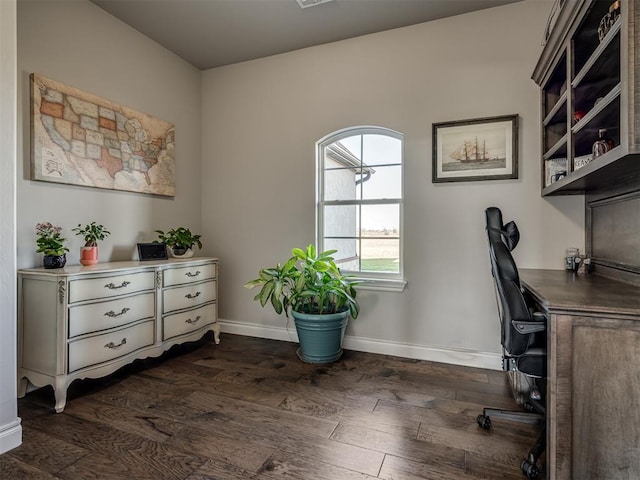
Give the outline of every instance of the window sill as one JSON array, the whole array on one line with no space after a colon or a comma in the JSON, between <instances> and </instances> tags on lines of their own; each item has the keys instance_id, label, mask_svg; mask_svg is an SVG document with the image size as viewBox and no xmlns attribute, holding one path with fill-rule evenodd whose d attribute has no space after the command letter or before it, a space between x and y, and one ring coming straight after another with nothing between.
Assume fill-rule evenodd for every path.
<instances>
[{"instance_id":1,"label":"window sill","mask_svg":"<svg viewBox=\"0 0 640 480\"><path fill-rule=\"evenodd\" d=\"M407 281L403 279L387 279L364 277L356 277L356 279L362 283L358 284L356 288L360 290L385 291L402 293L406 287Z\"/></svg>"}]
</instances>

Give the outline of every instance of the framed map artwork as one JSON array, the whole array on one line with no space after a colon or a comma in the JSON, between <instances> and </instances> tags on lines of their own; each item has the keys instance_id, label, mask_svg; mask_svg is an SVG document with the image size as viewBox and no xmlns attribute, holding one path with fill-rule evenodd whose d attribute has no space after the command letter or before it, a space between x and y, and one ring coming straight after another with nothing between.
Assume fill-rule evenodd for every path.
<instances>
[{"instance_id":1,"label":"framed map artwork","mask_svg":"<svg viewBox=\"0 0 640 480\"><path fill-rule=\"evenodd\" d=\"M31 74L31 178L34 180L175 197L175 130L173 124L116 104L86 92L70 87L36 74Z\"/></svg>"}]
</instances>

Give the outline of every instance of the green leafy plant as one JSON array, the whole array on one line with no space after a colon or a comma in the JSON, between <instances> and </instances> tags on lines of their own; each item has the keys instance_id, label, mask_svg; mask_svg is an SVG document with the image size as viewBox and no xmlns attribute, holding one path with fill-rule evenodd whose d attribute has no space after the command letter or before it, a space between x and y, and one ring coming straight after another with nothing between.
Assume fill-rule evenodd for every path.
<instances>
[{"instance_id":1,"label":"green leafy plant","mask_svg":"<svg viewBox=\"0 0 640 480\"><path fill-rule=\"evenodd\" d=\"M36 251L38 253L44 253L45 256L61 256L70 250L63 243L67 240L61 235L62 228L58 226L55 226L48 222L44 222L36 224L36 232L37 238L36 243L38 247Z\"/></svg>"},{"instance_id":2,"label":"green leafy plant","mask_svg":"<svg viewBox=\"0 0 640 480\"><path fill-rule=\"evenodd\" d=\"M200 249L202 248L201 235L192 233L189 228L182 227L178 227L165 232L161 230L155 230L155 232L159 234L159 241L165 244L174 250L186 250L193 247L193 245L197 245ZM153 242L158 244L158 241Z\"/></svg>"},{"instance_id":3,"label":"green leafy plant","mask_svg":"<svg viewBox=\"0 0 640 480\"><path fill-rule=\"evenodd\" d=\"M71 230L77 233L75 234L83 237L85 242L85 246L90 247L97 246L97 241L102 241L109 236L111 232L107 230L104 226L95 222L91 222L91 223L84 226L83 228L81 224Z\"/></svg>"},{"instance_id":4,"label":"green leafy plant","mask_svg":"<svg viewBox=\"0 0 640 480\"><path fill-rule=\"evenodd\" d=\"M292 248L292 257L282 265L278 264L274 267L261 269L259 273L259 277L246 283L245 288L261 287L260 292L253 298L264 307L269 301L277 314L284 312L287 317L289 308L301 313L324 314L337 313L348 309L352 318L357 318L359 311L359 306L356 300L356 291L354 287L360 282L356 281L353 276L342 275L332 255L338 251L333 250L317 253L315 246L310 245L304 250L297 248Z\"/></svg>"}]
</instances>

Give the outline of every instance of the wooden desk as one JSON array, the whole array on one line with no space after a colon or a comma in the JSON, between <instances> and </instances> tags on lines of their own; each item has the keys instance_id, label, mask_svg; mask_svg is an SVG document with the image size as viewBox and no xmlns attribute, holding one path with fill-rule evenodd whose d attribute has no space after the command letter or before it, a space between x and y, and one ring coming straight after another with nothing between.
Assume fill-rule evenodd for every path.
<instances>
[{"instance_id":1,"label":"wooden desk","mask_svg":"<svg viewBox=\"0 0 640 480\"><path fill-rule=\"evenodd\" d=\"M521 269L520 276L522 285L549 316L548 333L547 434L546 460L548 479L640 479L640 287L593 275L580 276L561 270L535 270Z\"/></svg>"}]
</instances>

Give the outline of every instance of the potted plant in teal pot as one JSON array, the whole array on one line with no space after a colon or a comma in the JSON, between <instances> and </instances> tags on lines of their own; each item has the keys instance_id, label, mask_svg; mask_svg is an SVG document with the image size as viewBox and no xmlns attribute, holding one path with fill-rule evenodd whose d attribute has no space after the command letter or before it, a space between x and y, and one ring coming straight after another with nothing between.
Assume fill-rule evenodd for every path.
<instances>
[{"instance_id":1,"label":"potted plant in teal pot","mask_svg":"<svg viewBox=\"0 0 640 480\"><path fill-rule=\"evenodd\" d=\"M71 229L78 235L84 237L85 245L81 247L80 258L80 263L84 266L94 265L98 263L98 249L97 247L98 241L102 241L111 234L103 225L97 224L95 221L83 227L80 223L76 228Z\"/></svg>"},{"instance_id":2,"label":"potted plant in teal pot","mask_svg":"<svg viewBox=\"0 0 640 480\"><path fill-rule=\"evenodd\" d=\"M36 229L37 241L36 239L37 248L36 253L44 253L43 262L43 268L48 269L63 268L66 263L66 254L69 250L63 243L67 240L61 235L62 227L55 226L48 222L44 222L36 224Z\"/></svg>"},{"instance_id":3,"label":"potted plant in teal pot","mask_svg":"<svg viewBox=\"0 0 640 480\"><path fill-rule=\"evenodd\" d=\"M260 292L253 298L264 307L269 302L277 314L292 315L297 330L300 347L297 352L300 359L309 363L329 363L338 360L342 354L342 343L349 317L356 319L359 312L355 287L358 282L352 276L342 275L332 256L337 250L329 250L318 254L313 244L304 249L292 248L292 257L282 265L278 264L274 267L261 269L257 278L246 283L245 288L261 287Z\"/></svg>"},{"instance_id":4,"label":"potted plant in teal pot","mask_svg":"<svg viewBox=\"0 0 640 480\"><path fill-rule=\"evenodd\" d=\"M161 230L154 230L158 233L159 241L154 241L154 243L164 243L168 248L172 256L178 258L187 258L192 257L194 253L193 248L196 244L200 250L202 248L201 235L192 233L189 228L181 227L177 227L165 232Z\"/></svg>"}]
</instances>

